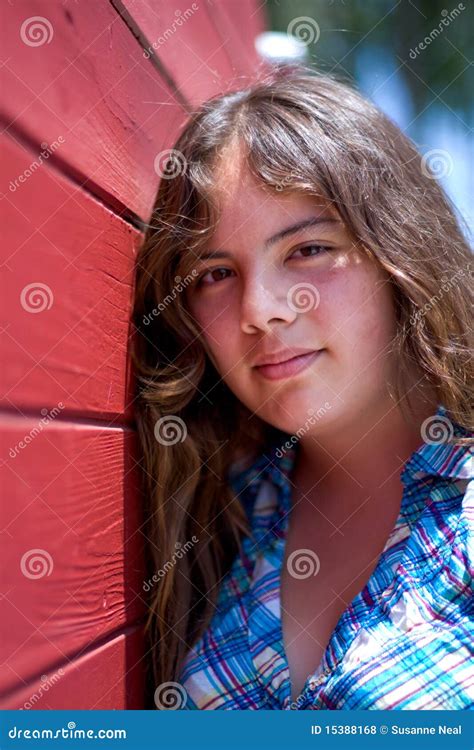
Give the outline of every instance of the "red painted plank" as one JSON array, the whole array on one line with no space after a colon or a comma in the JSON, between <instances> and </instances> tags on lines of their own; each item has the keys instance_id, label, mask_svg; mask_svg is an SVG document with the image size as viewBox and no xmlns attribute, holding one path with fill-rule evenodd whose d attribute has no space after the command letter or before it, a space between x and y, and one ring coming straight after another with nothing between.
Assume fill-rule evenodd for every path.
<instances>
[{"instance_id":1,"label":"red painted plank","mask_svg":"<svg viewBox=\"0 0 474 750\"><path fill-rule=\"evenodd\" d=\"M24 134L36 143L60 144L51 156L79 181L86 181L89 189L117 211L129 209L143 218L149 219L158 182L153 163L157 154L170 147L186 117L181 105L154 65L143 56L141 47L110 2L84 3L53 3L46 0L29 0L5 5L0 33L3 63L0 69L3 115L16 131ZM40 21L31 21L37 15Z\"/></svg>"},{"instance_id":2,"label":"red painted plank","mask_svg":"<svg viewBox=\"0 0 474 750\"><path fill-rule=\"evenodd\" d=\"M128 13L133 22L143 46L145 56L153 55L157 57L186 98L195 106L207 99L226 90L231 86L235 71L228 58L225 40L221 38L202 2L187 2L186 7L164 0L114 0L114 4L120 12Z\"/></svg>"},{"instance_id":3,"label":"red painted plank","mask_svg":"<svg viewBox=\"0 0 474 750\"><path fill-rule=\"evenodd\" d=\"M225 43L235 71L238 75L239 86L243 86L263 76L268 69L268 64L261 59L256 51L254 41L256 36L267 29L268 25L262 0L205 0L206 7Z\"/></svg>"},{"instance_id":4,"label":"red painted plank","mask_svg":"<svg viewBox=\"0 0 474 750\"><path fill-rule=\"evenodd\" d=\"M6 195L0 203L3 232L0 257L5 264L2 269L1 343L0 403L17 405L21 408L51 408L61 402L70 413L114 419L131 419L132 381L127 351L135 255L141 234L56 172L47 161L37 168L31 167L39 157L4 138L2 180L0 191Z\"/></svg>"},{"instance_id":5,"label":"red painted plank","mask_svg":"<svg viewBox=\"0 0 474 750\"><path fill-rule=\"evenodd\" d=\"M91 645L143 617L146 607L143 597L143 556L144 538L139 529L143 521L139 497L139 478L136 470L137 434L130 430L94 427L48 418L43 421L1 415L0 420L0 455L4 461L0 471L0 481L6 501L0 505L0 520L2 557L0 571L2 597L0 601L0 693L18 687L19 680L29 681L32 676L40 675L52 665L76 658Z\"/></svg>"},{"instance_id":6,"label":"red painted plank","mask_svg":"<svg viewBox=\"0 0 474 750\"><path fill-rule=\"evenodd\" d=\"M131 628L83 656L63 665L46 669L40 679L25 684L14 693L1 700L0 708L15 710L49 710L53 709L94 710L120 710L127 709L138 710L144 708L144 647L143 628L139 626Z\"/></svg>"}]
</instances>

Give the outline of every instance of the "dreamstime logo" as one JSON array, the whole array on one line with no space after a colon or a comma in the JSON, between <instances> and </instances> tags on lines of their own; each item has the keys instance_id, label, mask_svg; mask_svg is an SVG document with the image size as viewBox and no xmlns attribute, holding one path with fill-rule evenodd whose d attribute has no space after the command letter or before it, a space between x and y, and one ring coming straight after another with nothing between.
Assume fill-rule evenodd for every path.
<instances>
[{"instance_id":1,"label":"dreamstime logo","mask_svg":"<svg viewBox=\"0 0 474 750\"><path fill-rule=\"evenodd\" d=\"M159 177L163 179L173 179L178 176L185 173L187 166L187 162L183 153L176 149L168 149L158 153L154 160L154 170Z\"/></svg>"},{"instance_id":2,"label":"dreamstime logo","mask_svg":"<svg viewBox=\"0 0 474 750\"><path fill-rule=\"evenodd\" d=\"M290 22L287 28L287 33L291 36L295 36L306 45L318 42L320 35L320 28L317 22L313 18L306 16L302 16L294 19Z\"/></svg>"},{"instance_id":3,"label":"dreamstime logo","mask_svg":"<svg viewBox=\"0 0 474 750\"><path fill-rule=\"evenodd\" d=\"M180 683L169 681L171 682L164 682L157 687L154 693L154 702L158 709L163 710L175 710L179 709L186 704L187 698L187 693L184 687Z\"/></svg>"},{"instance_id":4,"label":"dreamstime logo","mask_svg":"<svg viewBox=\"0 0 474 750\"><path fill-rule=\"evenodd\" d=\"M196 277L198 273L197 269L194 269L182 279L179 275L175 276L175 284L170 292L163 300L158 303L157 307L153 308L150 313L144 316L142 320L144 325L149 325L152 321L154 317L158 317L166 308L171 302L173 302Z\"/></svg>"},{"instance_id":5,"label":"dreamstime logo","mask_svg":"<svg viewBox=\"0 0 474 750\"><path fill-rule=\"evenodd\" d=\"M53 37L53 28L51 22L46 18L39 16L34 16L25 20L21 25L20 34L21 39L27 46L34 47L38 47L50 43Z\"/></svg>"},{"instance_id":6,"label":"dreamstime logo","mask_svg":"<svg viewBox=\"0 0 474 750\"><path fill-rule=\"evenodd\" d=\"M288 187L295 183L298 177L297 173L291 172L283 177L280 182L275 184L275 189L279 192L284 190Z\"/></svg>"},{"instance_id":7,"label":"dreamstime logo","mask_svg":"<svg viewBox=\"0 0 474 750\"><path fill-rule=\"evenodd\" d=\"M306 698L305 694L298 696L298 698L294 701L289 704L289 709L292 710L297 710L304 705Z\"/></svg>"},{"instance_id":8,"label":"dreamstime logo","mask_svg":"<svg viewBox=\"0 0 474 750\"><path fill-rule=\"evenodd\" d=\"M413 60L433 42L444 30L444 28L449 26L451 22L457 18L466 8L461 1L455 8L450 11L444 8L441 12L442 17L437 27L433 28L427 36L413 48L410 49L409 57Z\"/></svg>"},{"instance_id":9,"label":"dreamstime logo","mask_svg":"<svg viewBox=\"0 0 474 750\"><path fill-rule=\"evenodd\" d=\"M440 149L432 149L423 156L421 162L421 170L424 175L430 179L441 179L451 175L453 170L453 159L447 151Z\"/></svg>"},{"instance_id":10,"label":"dreamstime logo","mask_svg":"<svg viewBox=\"0 0 474 750\"><path fill-rule=\"evenodd\" d=\"M175 18L169 27L165 29L158 39L154 41L150 46L143 51L143 55L147 60L152 56L152 51L157 49L167 42L172 35L188 20L199 7L197 3L193 2L190 8L187 8L182 14L181 10L175 10Z\"/></svg>"},{"instance_id":11,"label":"dreamstime logo","mask_svg":"<svg viewBox=\"0 0 474 750\"><path fill-rule=\"evenodd\" d=\"M49 286L41 282L33 282L24 287L20 296L20 301L24 310L30 313L39 313L51 308L53 303L53 292Z\"/></svg>"},{"instance_id":12,"label":"dreamstime logo","mask_svg":"<svg viewBox=\"0 0 474 750\"><path fill-rule=\"evenodd\" d=\"M187 428L185 422L179 417L175 415L167 415L157 420L154 429L154 434L157 441L164 445L173 445L179 442L184 442L187 435Z\"/></svg>"},{"instance_id":13,"label":"dreamstime logo","mask_svg":"<svg viewBox=\"0 0 474 750\"><path fill-rule=\"evenodd\" d=\"M410 324L414 325L430 312L430 310L443 299L444 293L450 291L456 284L458 277L465 277L465 269L458 269L450 279L441 279L442 283L439 292L431 296L429 300L425 303L410 316ZM468 267L467 271L470 276L472 263L468 263Z\"/></svg>"},{"instance_id":14,"label":"dreamstime logo","mask_svg":"<svg viewBox=\"0 0 474 750\"><path fill-rule=\"evenodd\" d=\"M33 728L26 730L15 725L7 731L9 739L25 739L23 738L45 740L47 739L52 740L59 738L66 739L127 739L127 730L123 729L110 729L98 728L98 730L78 728L75 721L69 721L65 727L53 729L42 727L41 729Z\"/></svg>"},{"instance_id":15,"label":"dreamstime logo","mask_svg":"<svg viewBox=\"0 0 474 750\"><path fill-rule=\"evenodd\" d=\"M40 549L32 549L24 553L21 559L20 564L21 571L25 577L34 580L51 575L53 568L53 560L51 556L46 550Z\"/></svg>"},{"instance_id":16,"label":"dreamstime logo","mask_svg":"<svg viewBox=\"0 0 474 750\"><path fill-rule=\"evenodd\" d=\"M160 569L153 574L152 578L142 584L142 587L145 592L149 592L154 584L166 576L169 571L173 568L177 561L183 558L187 553L199 540L194 534L191 539L182 544L178 542L175 543L175 550L171 556Z\"/></svg>"},{"instance_id":17,"label":"dreamstime logo","mask_svg":"<svg viewBox=\"0 0 474 750\"><path fill-rule=\"evenodd\" d=\"M323 406L319 407L317 411L312 408L308 409L308 414L310 415L305 421L304 425L297 430L283 445L276 450L275 455L280 458L298 442L301 436L307 432L311 426L312 426L322 417L326 414L327 410L331 409L330 403L326 401Z\"/></svg>"},{"instance_id":18,"label":"dreamstime logo","mask_svg":"<svg viewBox=\"0 0 474 750\"><path fill-rule=\"evenodd\" d=\"M44 693L48 692L50 688L54 686L65 673L63 669L59 668L55 674L50 677L46 675L41 675L41 683L38 690L27 700L19 710L31 710L39 700L40 700Z\"/></svg>"},{"instance_id":19,"label":"dreamstime logo","mask_svg":"<svg viewBox=\"0 0 474 750\"><path fill-rule=\"evenodd\" d=\"M304 282L300 282L300 283L293 285L288 292L287 297L287 303L291 310L298 313L305 313L318 307L320 300L319 290L312 284Z\"/></svg>"},{"instance_id":20,"label":"dreamstime logo","mask_svg":"<svg viewBox=\"0 0 474 750\"><path fill-rule=\"evenodd\" d=\"M421 427L421 436L424 442L431 445L437 445L445 443L452 439L454 432L453 425L449 419L441 415L433 415L424 420Z\"/></svg>"},{"instance_id":21,"label":"dreamstime logo","mask_svg":"<svg viewBox=\"0 0 474 750\"><path fill-rule=\"evenodd\" d=\"M305 579L317 575L320 569L320 561L318 555L313 551L309 549L299 549L292 552L289 556L287 562L287 570L292 577L298 579Z\"/></svg>"},{"instance_id":22,"label":"dreamstime logo","mask_svg":"<svg viewBox=\"0 0 474 750\"><path fill-rule=\"evenodd\" d=\"M43 427L47 425L65 408L63 402L59 402L57 407L53 407L49 412L46 408L41 409L42 418L39 420L38 425L31 428L30 432L26 434L21 441L9 449L9 454L10 458L16 458L20 451L27 447L37 435L41 433L43 429Z\"/></svg>"},{"instance_id":23,"label":"dreamstime logo","mask_svg":"<svg viewBox=\"0 0 474 750\"><path fill-rule=\"evenodd\" d=\"M32 161L27 168L24 169L23 172L14 179L9 182L9 190L14 193L18 188L20 183L24 183L38 169L42 166L43 162L49 159L52 154L65 142L65 138L61 135L59 137L50 143L44 142L41 143L41 150L39 153L38 158Z\"/></svg>"}]
</instances>

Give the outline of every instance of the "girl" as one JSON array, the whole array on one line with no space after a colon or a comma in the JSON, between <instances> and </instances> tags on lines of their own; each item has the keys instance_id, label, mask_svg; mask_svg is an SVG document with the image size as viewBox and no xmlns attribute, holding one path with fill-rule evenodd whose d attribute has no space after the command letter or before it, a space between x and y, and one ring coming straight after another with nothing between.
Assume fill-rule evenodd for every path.
<instances>
[{"instance_id":1,"label":"girl","mask_svg":"<svg viewBox=\"0 0 474 750\"><path fill-rule=\"evenodd\" d=\"M472 395L470 388L470 253L448 201L429 168L406 136L385 116L346 84L301 65L235 92L211 99L193 114L176 143L161 182L151 224L137 263L134 362L138 378L137 421L142 448L150 575L148 632L152 657L155 705L161 709L465 709L474 707L471 673L473 536Z\"/></svg>"}]
</instances>

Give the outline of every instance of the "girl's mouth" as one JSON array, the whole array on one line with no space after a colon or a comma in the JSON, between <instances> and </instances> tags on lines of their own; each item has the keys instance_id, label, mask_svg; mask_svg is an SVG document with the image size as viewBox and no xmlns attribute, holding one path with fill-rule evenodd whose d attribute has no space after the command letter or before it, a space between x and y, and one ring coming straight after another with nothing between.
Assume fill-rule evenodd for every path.
<instances>
[{"instance_id":1,"label":"girl's mouth","mask_svg":"<svg viewBox=\"0 0 474 750\"><path fill-rule=\"evenodd\" d=\"M291 358L285 361L275 364L269 364L258 366L254 368L261 376L269 380L276 380L286 378L294 375L304 370L321 355L324 350L321 349Z\"/></svg>"}]
</instances>

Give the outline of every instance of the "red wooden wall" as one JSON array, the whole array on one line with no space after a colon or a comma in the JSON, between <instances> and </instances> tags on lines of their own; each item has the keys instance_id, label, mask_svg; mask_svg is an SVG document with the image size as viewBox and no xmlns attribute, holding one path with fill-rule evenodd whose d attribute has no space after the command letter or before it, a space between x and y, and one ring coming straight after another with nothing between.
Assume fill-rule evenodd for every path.
<instances>
[{"instance_id":1,"label":"red wooden wall","mask_svg":"<svg viewBox=\"0 0 474 750\"><path fill-rule=\"evenodd\" d=\"M1 125L1 224L4 234L1 245L2 291L0 411L1 468L0 708L118 709L143 707L144 643L143 547L145 543L136 463L138 443L133 417L133 378L128 359L134 259L142 237L141 222L149 219L159 179L154 167L155 157L173 143L191 108L216 93L243 85L263 70L254 50L253 39L265 27L259 0L199 0L194 4L164 0L27 0L2 7Z\"/></svg>"}]
</instances>

